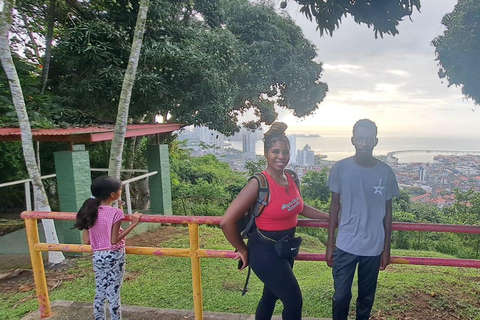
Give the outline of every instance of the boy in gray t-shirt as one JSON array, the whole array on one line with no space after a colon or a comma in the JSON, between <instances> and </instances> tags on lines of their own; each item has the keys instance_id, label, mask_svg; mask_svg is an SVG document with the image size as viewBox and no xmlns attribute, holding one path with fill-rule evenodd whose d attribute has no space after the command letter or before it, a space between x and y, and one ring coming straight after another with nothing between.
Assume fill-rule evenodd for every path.
<instances>
[{"instance_id":1,"label":"boy in gray t-shirt","mask_svg":"<svg viewBox=\"0 0 480 320\"><path fill-rule=\"evenodd\" d=\"M331 170L328 182L328 186L332 194L326 255L327 264L332 268L335 292L333 297L332 312L333 320L347 320L351 297L351 288L355 271L358 264L358 293L356 315L356 320L369 319L374 300L379 269L383 270L390 262L390 246L392 215L392 197L399 195L398 186L393 171L388 165L373 157L373 150L378 142L376 124L370 120L363 119L356 122L353 129L352 143L357 151L354 156L337 162ZM338 230L335 243L335 230L338 226Z\"/></svg>"}]
</instances>

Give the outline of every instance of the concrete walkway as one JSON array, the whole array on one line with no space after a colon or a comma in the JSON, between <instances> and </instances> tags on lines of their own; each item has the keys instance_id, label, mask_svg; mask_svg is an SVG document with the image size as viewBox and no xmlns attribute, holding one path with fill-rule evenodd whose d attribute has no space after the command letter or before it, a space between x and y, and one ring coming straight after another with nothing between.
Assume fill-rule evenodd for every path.
<instances>
[{"instance_id":1,"label":"concrete walkway","mask_svg":"<svg viewBox=\"0 0 480 320\"><path fill-rule=\"evenodd\" d=\"M122 305L122 320L182 320L195 319L194 312L187 310L178 310L160 309ZM92 304L88 303L79 303L68 301L52 301L51 306L52 312L52 316L47 319L52 320L91 320L93 315ZM204 319L227 320L254 320L256 316L252 315L228 313L204 312ZM22 318L22 320L35 320L40 319L40 315L39 311L35 311ZM306 320L326 320L328 319L308 318L302 318ZM271 319L277 320L281 320L281 316L275 316Z\"/></svg>"}]
</instances>

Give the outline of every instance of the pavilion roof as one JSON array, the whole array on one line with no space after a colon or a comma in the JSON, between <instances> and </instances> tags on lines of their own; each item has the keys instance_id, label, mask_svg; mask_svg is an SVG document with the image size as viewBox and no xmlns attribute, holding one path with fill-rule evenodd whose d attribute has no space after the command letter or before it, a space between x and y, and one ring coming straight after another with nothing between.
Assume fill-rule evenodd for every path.
<instances>
[{"instance_id":1,"label":"pavilion roof","mask_svg":"<svg viewBox=\"0 0 480 320\"><path fill-rule=\"evenodd\" d=\"M33 141L39 141L82 143L105 141L113 140L115 127L112 125L103 125L101 126L67 128L39 129L32 129ZM164 124L157 123L155 124L133 124L127 126L126 137L133 137L151 135L163 133L170 133L179 129L184 125L178 124ZM0 128L0 141L21 141L21 135L20 128Z\"/></svg>"}]
</instances>

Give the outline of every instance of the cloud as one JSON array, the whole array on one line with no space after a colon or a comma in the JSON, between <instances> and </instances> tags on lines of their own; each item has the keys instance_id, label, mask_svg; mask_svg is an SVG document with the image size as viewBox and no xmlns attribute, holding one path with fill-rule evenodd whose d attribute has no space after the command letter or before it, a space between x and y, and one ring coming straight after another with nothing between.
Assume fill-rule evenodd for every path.
<instances>
[{"instance_id":1,"label":"cloud","mask_svg":"<svg viewBox=\"0 0 480 320\"><path fill-rule=\"evenodd\" d=\"M339 28L332 36L321 37L314 22L309 22L292 2L288 8L292 17L302 29L304 33L317 47L318 60L323 62L324 72L321 79L329 84L329 92L314 114L303 119L297 119L287 113L281 113L290 129L307 130L314 129L321 134L323 129L349 135L354 122L361 118L371 118L388 134L418 136L446 135L457 136L480 136L480 110L473 112L474 104L463 97L459 87L450 87L438 77L438 63L435 59L435 49L430 42L444 31L441 20L445 14L451 12L458 0L422 0L421 13L415 11L410 19L406 18L399 26L399 35L394 37L386 35L383 39L375 39L373 30L357 24L350 18L344 18Z\"/></svg>"},{"instance_id":2,"label":"cloud","mask_svg":"<svg viewBox=\"0 0 480 320\"><path fill-rule=\"evenodd\" d=\"M326 70L330 70L339 71L339 72L351 74L358 71L363 68L361 66L346 64L340 64L334 65L330 64L326 63L328 64L324 64L323 67Z\"/></svg>"},{"instance_id":3,"label":"cloud","mask_svg":"<svg viewBox=\"0 0 480 320\"><path fill-rule=\"evenodd\" d=\"M409 74L408 72L401 70L386 70L386 72L394 75L400 76L404 77L402 76L408 76Z\"/></svg>"}]
</instances>

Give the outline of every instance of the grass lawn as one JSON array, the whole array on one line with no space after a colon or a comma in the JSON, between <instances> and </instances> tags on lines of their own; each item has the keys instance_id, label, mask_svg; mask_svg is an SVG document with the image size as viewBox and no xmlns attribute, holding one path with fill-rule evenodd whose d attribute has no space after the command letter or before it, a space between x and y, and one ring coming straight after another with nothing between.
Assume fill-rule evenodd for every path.
<instances>
[{"instance_id":1,"label":"grass lawn","mask_svg":"<svg viewBox=\"0 0 480 320\"><path fill-rule=\"evenodd\" d=\"M377 294L373 312L375 319L446 319L473 319L480 320L480 273L477 269L396 265L390 265L386 271L380 273ZM122 304L172 309L193 309L191 274L189 258L134 256L130 254L127 258L127 271L122 289ZM247 272L238 272L236 261L225 259L201 259L204 311L254 314L262 289L262 283L252 274L249 286L249 292L242 298L241 293ZM303 317L331 318L331 297L333 293L333 286L330 268L323 262L297 261L294 269L303 292L304 304ZM77 259L76 266L65 270L67 280L50 292L50 300L71 300L81 302L92 302L94 294L94 279L89 256ZM28 312L38 308L34 291L13 293L0 292L0 319L18 319ZM219 228L200 226L201 247L212 249L231 249ZM188 248L187 227L176 227L174 235L149 244L164 247ZM324 252L325 248L318 239L303 234L302 252ZM436 253L394 250L392 255L412 256L447 257ZM155 235L161 235L162 229L157 229L151 238L156 240ZM279 303L275 313L280 315L281 307ZM352 301L356 298L355 284ZM135 243L135 238L131 238L130 244Z\"/></svg>"}]
</instances>

